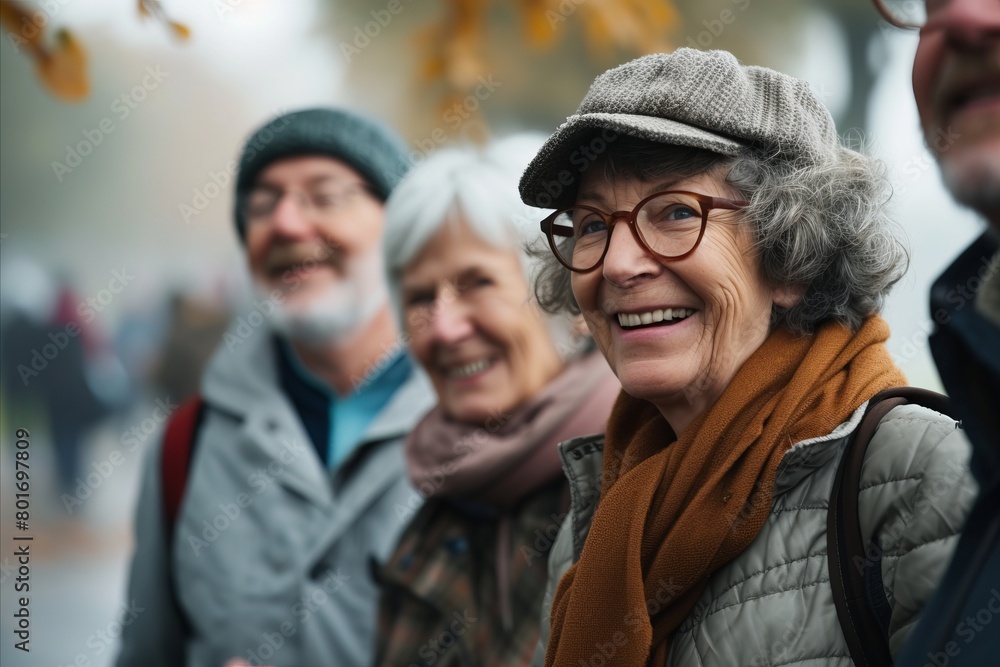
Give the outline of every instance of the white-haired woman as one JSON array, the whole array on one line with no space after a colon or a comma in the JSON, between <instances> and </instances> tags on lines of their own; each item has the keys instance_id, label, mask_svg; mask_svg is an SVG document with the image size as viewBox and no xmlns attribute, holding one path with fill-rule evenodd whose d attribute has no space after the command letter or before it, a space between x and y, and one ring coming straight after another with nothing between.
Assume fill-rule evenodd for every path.
<instances>
[{"instance_id":1,"label":"white-haired woman","mask_svg":"<svg viewBox=\"0 0 1000 667\"><path fill-rule=\"evenodd\" d=\"M883 298L905 270L906 254L886 213L888 182L879 162L841 146L831 117L806 84L766 68L742 66L730 53L683 50L646 56L605 73L595 81L576 114L545 143L519 184L525 202L557 209L542 222L553 252L537 283L546 307L579 312L624 388L602 436L563 447L571 489L602 489L573 507L550 557L553 603L544 664L577 667L582 665L735 667L793 665L845 667L861 648L878 652L884 664L898 652L943 573L975 491L967 466L969 448L954 421L918 405L900 405L868 423L873 429L854 490L845 488L837 468L870 400L881 391L907 383L885 348L889 328L878 315ZM857 643L841 630L833 595L856 571L864 578L849 622L870 618ZM856 536L827 521L834 490L852 504ZM856 537L857 557L831 569L830 556Z\"/></svg>"},{"instance_id":2,"label":"white-haired woman","mask_svg":"<svg viewBox=\"0 0 1000 667\"><path fill-rule=\"evenodd\" d=\"M384 247L390 286L412 355L430 376L439 404L413 431L404 446L408 470L416 491L412 505L400 509L399 521L410 521L393 555L377 575L383 587L379 617L376 665L528 665L539 636L539 614L545 587L549 549L570 501L556 446L562 440L603 431L610 408L620 388L602 356L590 345L577 346L572 319L545 316L532 299L529 279L532 263L523 250L527 232L538 224L517 196L517 178L538 143L522 137L484 148L443 149L410 172L388 201Z\"/></svg>"}]
</instances>

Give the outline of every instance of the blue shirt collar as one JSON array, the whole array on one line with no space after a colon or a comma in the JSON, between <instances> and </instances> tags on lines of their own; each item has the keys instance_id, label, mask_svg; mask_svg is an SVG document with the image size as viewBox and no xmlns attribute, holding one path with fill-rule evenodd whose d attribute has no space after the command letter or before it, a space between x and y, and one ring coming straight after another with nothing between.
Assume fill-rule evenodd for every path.
<instances>
[{"instance_id":1,"label":"blue shirt collar","mask_svg":"<svg viewBox=\"0 0 1000 667\"><path fill-rule=\"evenodd\" d=\"M411 376L413 363L404 349L397 350L381 359L349 395L337 396L327 385L305 368L287 341L276 337L275 343L278 362L279 382L292 403L321 460L330 467L338 465L362 442L365 433L394 394Z\"/></svg>"}]
</instances>

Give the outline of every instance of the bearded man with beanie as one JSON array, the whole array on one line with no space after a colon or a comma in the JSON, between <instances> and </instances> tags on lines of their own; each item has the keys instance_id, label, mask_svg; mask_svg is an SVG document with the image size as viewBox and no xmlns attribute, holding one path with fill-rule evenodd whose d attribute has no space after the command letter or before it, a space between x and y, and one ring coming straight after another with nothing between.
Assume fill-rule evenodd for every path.
<instances>
[{"instance_id":1,"label":"bearded man with beanie","mask_svg":"<svg viewBox=\"0 0 1000 667\"><path fill-rule=\"evenodd\" d=\"M257 294L253 308L228 329L202 380L199 411L182 495L174 517L163 503L175 482L163 474L169 434L146 457L136 522L136 545L127 598L135 613L123 628L118 667L217 666L236 656L252 664L361 666L372 662L377 591L370 567L390 554L403 527L396 508L413 501L401 451L403 437L431 406L433 393L425 377L411 363L400 343L389 305L381 255L384 202L406 170L404 145L392 132L374 122L343 110L311 109L275 117L244 144L236 187L235 222Z\"/></svg>"}]
</instances>

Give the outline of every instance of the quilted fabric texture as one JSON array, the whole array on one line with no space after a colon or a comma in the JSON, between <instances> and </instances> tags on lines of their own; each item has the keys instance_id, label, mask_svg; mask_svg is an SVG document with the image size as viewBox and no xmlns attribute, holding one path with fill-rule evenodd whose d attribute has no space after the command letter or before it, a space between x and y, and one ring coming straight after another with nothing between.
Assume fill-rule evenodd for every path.
<instances>
[{"instance_id":1,"label":"quilted fabric texture","mask_svg":"<svg viewBox=\"0 0 1000 667\"><path fill-rule=\"evenodd\" d=\"M838 620L829 581L826 536L828 503L840 457L862 413L864 406L848 421L823 438L798 443L785 455L778 473L771 515L750 547L713 575L694 609L675 634L667 661L668 667L753 667L806 664L812 667L851 667L852 663ZM883 587L891 609L889 632L891 650L897 655L944 571L977 490L968 468L969 444L952 420L920 406L896 407L882 421L869 447L862 473L862 490L859 497L862 533L882 547L881 570ZM548 606L560 577L577 558L599 498L592 491L600 488L602 438L565 442L560 448L571 486L572 509L553 546L549 561ZM549 625L547 608L543 609L542 638L533 664L543 664ZM614 645L595 638L595 655L614 650ZM666 581L647 604L657 604L656 594L670 595L670 581Z\"/></svg>"}]
</instances>

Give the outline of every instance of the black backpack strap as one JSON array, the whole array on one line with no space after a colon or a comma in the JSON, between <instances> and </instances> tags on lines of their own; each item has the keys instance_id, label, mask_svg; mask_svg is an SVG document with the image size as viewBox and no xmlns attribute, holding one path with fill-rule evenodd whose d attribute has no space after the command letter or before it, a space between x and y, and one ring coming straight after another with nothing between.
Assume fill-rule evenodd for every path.
<instances>
[{"instance_id":1,"label":"black backpack strap","mask_svg":"<svg viewBox=\"0 0 1000 667\"><path fill-rule=\"evenodd\" d=\"M829 574L838 618L854 662L858 667L889 667L893 664L887 633L889 606L882 587L881 570L881 551L876 541L866 544L861 532L858 497L860 492L861 473L868 446L881 420L895 407L910 403L924 406L944 414L950 414L948 399L941 394L913 387L899 387L882 391L870 400L860 424L851 437L841 459L831 494L827 530Z\"/></svg>"}]
</instances>

